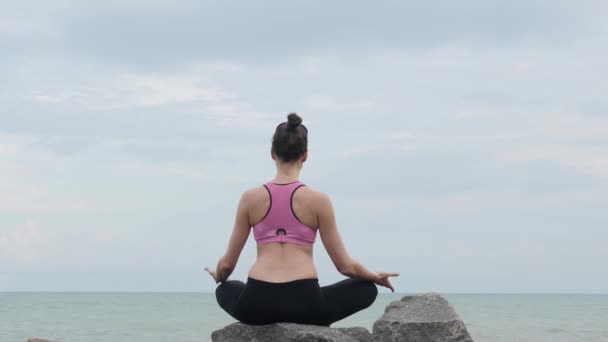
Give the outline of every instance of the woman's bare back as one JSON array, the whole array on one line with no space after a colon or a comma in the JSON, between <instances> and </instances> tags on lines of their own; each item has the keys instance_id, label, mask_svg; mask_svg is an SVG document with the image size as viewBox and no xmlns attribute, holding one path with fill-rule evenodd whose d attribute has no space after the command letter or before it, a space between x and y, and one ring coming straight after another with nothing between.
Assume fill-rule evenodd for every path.
<instances>
[{"instance_id":1,"label":"woman's bare back","mask_svg":"<svg viewBox=\"0 0 608 342\"><path fill-rule=\"evenodd\" d=\"M272 243L257 244L257 257L247 276L252 278L272 282L284 282L297 279L318 278L317 271L313 259L313 247L289 243ZM306 185L297 189L294 194L292 203L294 212L299 220L309 227L318 227L319 223L314 198L320 194ZM270 204L270 198L268 192L264 187L260 186L250 190L251 194L248 216L252 227L261 221L268 211Z\"/></svg>"}]
</instances>

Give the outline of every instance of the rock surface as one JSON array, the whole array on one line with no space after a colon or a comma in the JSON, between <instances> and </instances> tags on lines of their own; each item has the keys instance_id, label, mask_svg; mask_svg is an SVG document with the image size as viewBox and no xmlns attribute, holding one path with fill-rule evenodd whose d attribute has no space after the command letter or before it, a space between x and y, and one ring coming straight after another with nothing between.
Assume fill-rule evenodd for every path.
<instances>
[{"instance_id":1,"label":"rock surface","mask_svg":"<svg viewBox=\"0 0 608 342\"><path fill-rule=\"evenodd\" d=\"M385 309L385 313L373 324L373 334L376 341L410 342L424 342L428 341L441 342L473 342L463 322L448 302L441 295L434 293L424 294L404 297L399 301L391 302Z\"/></svg>"},{"instance_id":2,"label":"rock surface","mask_svg":"<svg viewBox=\"0 0 608 342\"><path fill-rule=\"evenodd\" d=\"M219 330L213 332L211 336L213 342L270 342L268 341L303 342L340 342L344 341L373 342L372 336L368 330L362 327L344 328L334 328L311 325L306 325L291 323L279 323L267 325L253 326L240 323L233 323Z\"/></svg>"},{"instance_id":3,"label":"rock surface","mask_svg":"<svg viewBox=\"0 0 608 342\"><path fill-rule=\"evenodd\" d=\"M212 333L211 337L213 342L239 342L243 341L262 342L276 341L297 342L423 342L473 342L464 324L452 307L443 297L435 293L428 293L404 297L400 300L391 302L385 309L384 314L373 324L373 334L363 327L333 328L311 325L305 325L290 323L281 323L259 326L253 326L240 323L234 323Z\"/></svg>"}]
</instances>

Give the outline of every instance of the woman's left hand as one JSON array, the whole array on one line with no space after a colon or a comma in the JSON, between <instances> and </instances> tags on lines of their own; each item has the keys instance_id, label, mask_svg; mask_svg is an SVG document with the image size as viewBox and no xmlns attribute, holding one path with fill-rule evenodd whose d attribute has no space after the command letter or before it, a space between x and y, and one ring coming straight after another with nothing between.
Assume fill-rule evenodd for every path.
<instances>
[{"instance_id":1,"label":"woman's left hand","mask_svg":"<svg viewBox=\"0 0 608 342\"><path fill-rule=\"evenodd\" d=\"M210 267L205 267L205 269L212 277L216 283L216 284L219 283L218 277L217 276L216 271L212 271L212 270L208 268Z\"/></svg>"}]
</instances>

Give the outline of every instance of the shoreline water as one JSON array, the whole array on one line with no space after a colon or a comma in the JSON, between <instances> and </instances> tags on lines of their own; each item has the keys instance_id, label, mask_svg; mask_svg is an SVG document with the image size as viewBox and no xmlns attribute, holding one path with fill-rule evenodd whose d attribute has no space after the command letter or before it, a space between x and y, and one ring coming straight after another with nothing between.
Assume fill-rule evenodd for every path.
<instances>
[{"instance_id":1,"label":"shoreline water","mask_svg":"<svg viewBox=\"0 0 608 342\"><path fill-rule=\"evenodd\" d=\"M211 332L235 321L217 307L213 293L195 292L0 292L0 340L4 342L23 342L32 336L65 342L73 341L96 342L109 341L116 342L142 340L148 342L173 341L209 341ZM523 341L548 342L599 341L608 340L608 294L442 294L454 307L465 323L475 341ZM371 307L332 325L333 327L362 326L371 330L373 323L382 313L386 304L410 293L382 293Z\"/></svg>"}]
</instances>

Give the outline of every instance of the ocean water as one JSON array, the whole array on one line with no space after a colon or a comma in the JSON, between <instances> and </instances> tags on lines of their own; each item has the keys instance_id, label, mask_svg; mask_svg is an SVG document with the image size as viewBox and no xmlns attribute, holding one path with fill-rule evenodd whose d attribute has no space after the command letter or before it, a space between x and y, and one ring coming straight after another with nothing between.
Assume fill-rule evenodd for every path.
<instances>
[{"instance_id":1,"label":"ocean water","mask_svg":"<svg viewBox=\"0 0 608 342\"><path fill-rule=\"evenodd\" d=\"M209 293L39 293L5 292L0 294L0 342L25 342L28 338L37 337L66 342L131 342L136 341L157 342L166 341L179 342L210 341L210 333L234 321L217 306L214 295ZM516 341L545 342L608 341L608 295L476 294L444 294L462 318L475 341L510 342ZM364 326L371 330L372 325L390 301L398 299L405 294L379 294L378 299L371 307L337 323L332 327L349 326Z\"/></svg>"}]
</instances>

